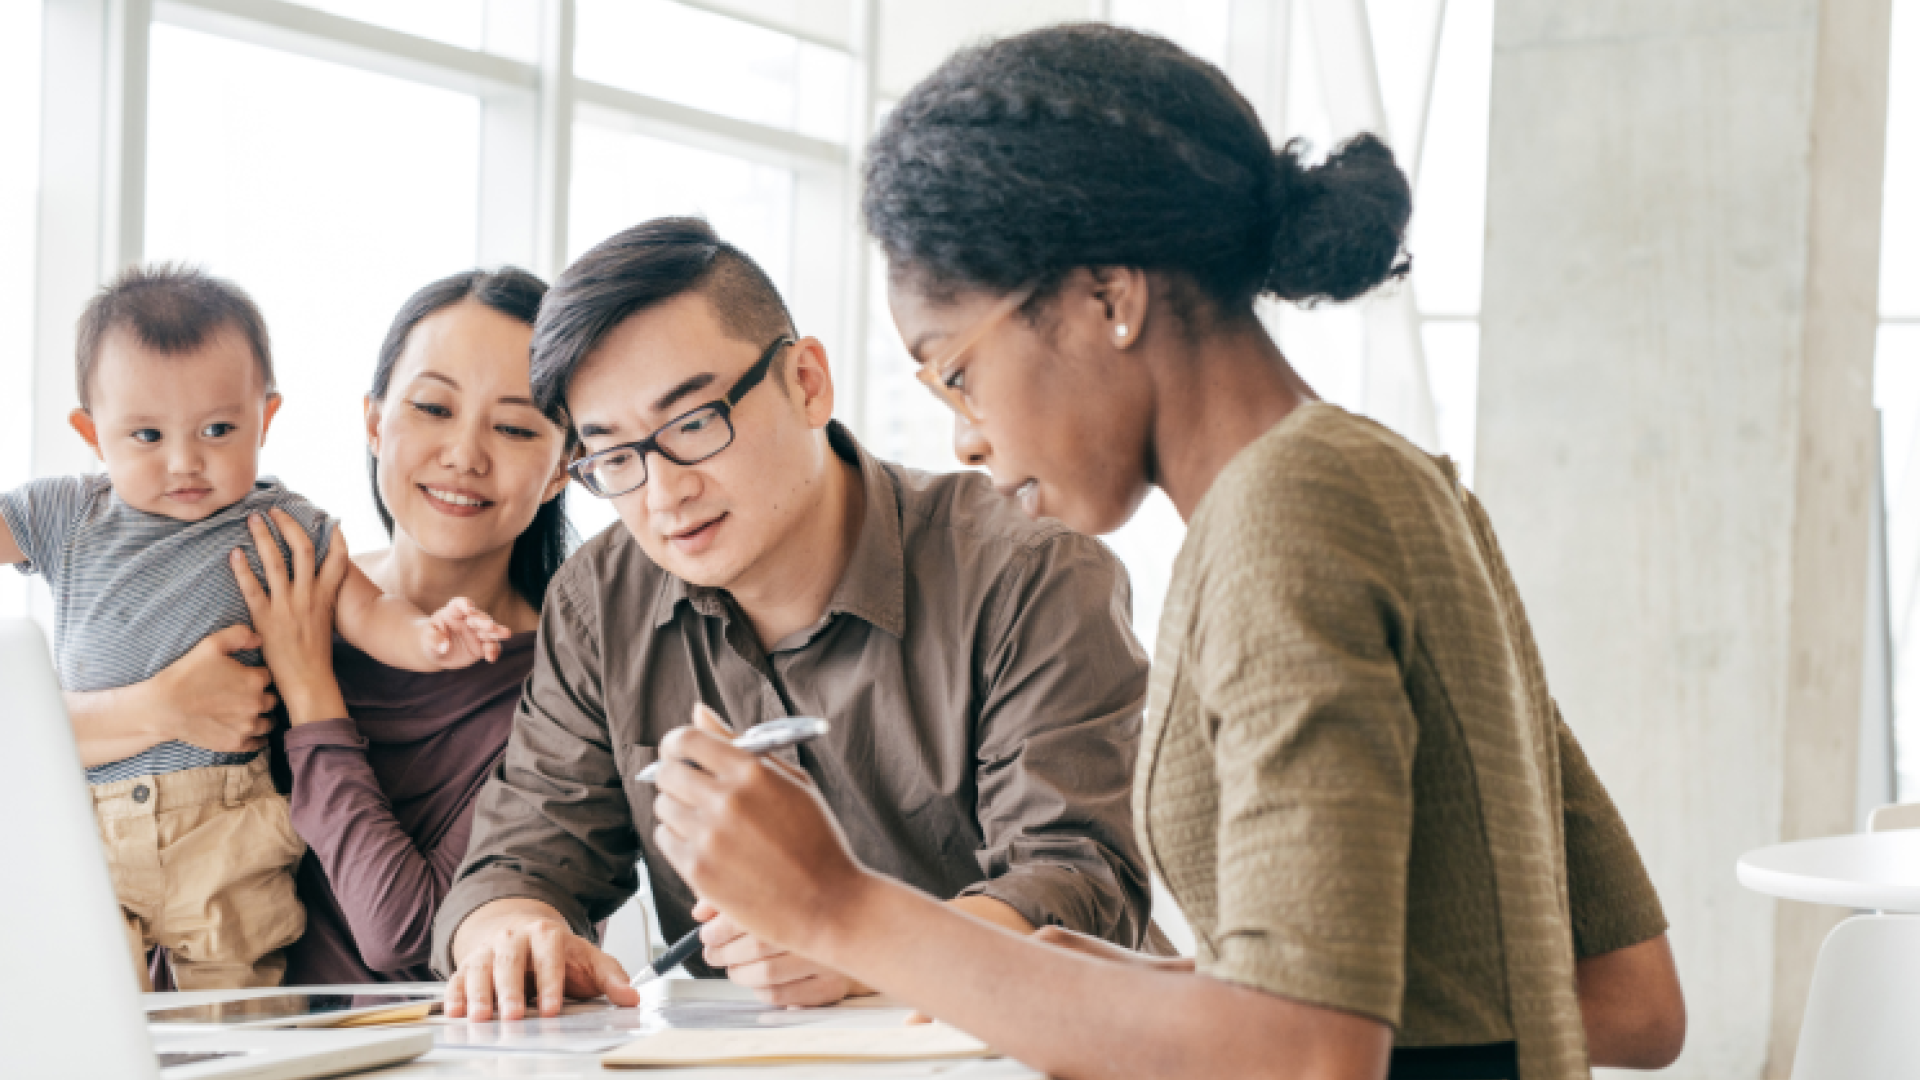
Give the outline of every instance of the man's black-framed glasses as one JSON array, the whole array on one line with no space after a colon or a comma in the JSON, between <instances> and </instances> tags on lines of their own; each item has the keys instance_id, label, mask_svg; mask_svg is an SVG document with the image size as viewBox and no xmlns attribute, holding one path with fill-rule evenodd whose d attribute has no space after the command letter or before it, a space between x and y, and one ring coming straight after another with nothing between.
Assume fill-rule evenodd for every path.
<instances>
[{"instance_id":1,"label":"man's black-framed glasses","mask_svg":"<svg viewBox=\"0 0 1920 1080\"><path fill-rule=\"evenodd\" d=\"M647 457L654 452L679 465L690 466L713 457L728 447L736 436L730 414L742 398L763 380L779 350L796 343L792 337L785 334L770 344L757 361L739 378L725 396L678 415L642 440L612 447L578 459L569 466L570 474L595 496L610 499L638 489L648 481Z\"/></svg>"}]
</instances>

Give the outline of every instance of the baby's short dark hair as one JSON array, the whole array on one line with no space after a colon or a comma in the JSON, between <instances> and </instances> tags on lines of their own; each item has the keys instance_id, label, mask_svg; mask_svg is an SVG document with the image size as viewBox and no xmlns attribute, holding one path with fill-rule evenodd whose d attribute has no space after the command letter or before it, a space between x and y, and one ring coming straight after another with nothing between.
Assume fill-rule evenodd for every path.
<instances>
[{"instance_id":1,"label":"baby's short dark hair","mask_svg":"<svg viewBox=\"0 0 1920 1080\"><path fill-rule=\"evenodd\" d=\"M199 348L225 327L239 332L251 348L268 394L276 389L268 333L259 309L239 286L197 268L170 263L127 268L93 298L77 323L76 386L82 408L91 408L91 381L105 338L115 330L126 328L145 346L171 356Z\"/></svg>"}]
</instances>

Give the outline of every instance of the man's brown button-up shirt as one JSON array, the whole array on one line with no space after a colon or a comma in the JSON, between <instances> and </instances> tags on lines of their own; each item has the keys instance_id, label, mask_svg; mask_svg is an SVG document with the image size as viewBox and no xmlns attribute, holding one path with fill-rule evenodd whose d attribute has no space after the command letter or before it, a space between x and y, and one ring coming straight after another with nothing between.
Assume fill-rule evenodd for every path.
<instances>
[{"instance_id":1,"label":"man's brown button-up shirt","mask_svg":"<svg viewBox=\"0 0 1920 1080\"><path fill-rule=\"evenodd\" d=\"M504 758L479 797L470 851L437 916L432 966L448 974L452 935L471 910L492 900L521 896L547 902L585 937L638 889L637 862L648 871L659 922L670 941L692 928L693 895L653 844L652 789L635 779L667 732L688 722L694 702L706 701L738 730L787 714L827 717L833 730L823 739L786 752L812 775L864 864L943 899L978 894L1004 901L1034 925L1058 924L1137 948L1146 938L1150 890L1131 819L1130 792L1149 662L1130 631L1128 578L1108 549L1052 521L1031 521L977 473L927 474L873 459L836 423L828 431L835 452L859 469L866 509L852 558L820 622L765 649L725 592L690 585L657 567L622 526L611 527L582 547L553 579L544 607L537 656Z\"/></svg>"}]
</instances>

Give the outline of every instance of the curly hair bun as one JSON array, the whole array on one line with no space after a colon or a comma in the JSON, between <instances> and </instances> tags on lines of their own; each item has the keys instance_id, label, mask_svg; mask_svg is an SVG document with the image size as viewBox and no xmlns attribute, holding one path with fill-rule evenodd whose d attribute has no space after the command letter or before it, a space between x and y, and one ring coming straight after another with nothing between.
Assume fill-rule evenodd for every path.
<instances>
[{"instance_id":1,"label":"curly hair bun","mask_svg":"<svg viewBox=\"0 0 1920 1080\"><path fill-rule=\"evenodd\" d=\"M1385 146L1367 134L1346 142L1323 165L1305 166L1296 145L1275 151L1254 110L1220 70L1163 38L1103 24L1054 26L955 53L900 101L869 145L863 209L868 227L897 271L913 272L935 287L1000 291L1049 283L1078 267L1117 266L1182 273L1226 311L1248 310L1262 291L1300 302L1351 299L1405 268L1398 251L1411 208L1408 185Z\"/></svg>"},{"instance_id":2,"label":"curly hair bun","mask_svg":"<svg viewBox=\"0 0 1920 1080\"><path fill-rule=\"evenodd\" d=\"M1261 290L1298 303L1351 301L1388 280L1403 277L1410 270L1410 260L1401 252L1412 209L1410 184L1387 146L1373 134L1363 132L1343 142L1319 165L1305 164L1303 140L1291 140L1275 156L1272 203L1276 216L1271 259Z\"/></svg>"}]
</instances>

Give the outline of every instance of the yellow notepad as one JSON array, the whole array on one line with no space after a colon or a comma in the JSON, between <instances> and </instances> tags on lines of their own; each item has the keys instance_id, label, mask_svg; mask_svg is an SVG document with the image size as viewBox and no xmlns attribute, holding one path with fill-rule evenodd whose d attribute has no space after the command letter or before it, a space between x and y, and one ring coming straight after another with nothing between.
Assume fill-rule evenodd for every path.
<instances>
[{"instance_id":1,"label":"yellow notepad","mask_svg":"<svg viewBox=\"0 0 1920 1080\"><path fill-rule=\"evenodd\" d=\"M439 1004L439 1000L427 999L415 1003L399 1005L384 1010L352 1016L332 1026L338 1028L347 1028L424 1022Z\"/></svg>"},{"instance_id":2,"label":"yellow notepad","mask_svg":"<svg viewBox=\"0 0 1920 1080\"><path fill-rule=\"evenodd\" d=\"M937 1023L884 1028L840 1028L794 1027L757 1029L670 1029L635 1041L605 1054L600 1061L604 1066L629 1068L809 1064L848 1064L985 1057L990 1052L984 1043L947 1025Z\"/></svg>"}]
</instances>

